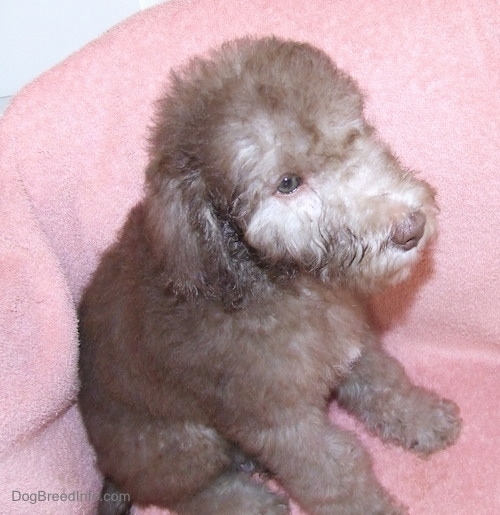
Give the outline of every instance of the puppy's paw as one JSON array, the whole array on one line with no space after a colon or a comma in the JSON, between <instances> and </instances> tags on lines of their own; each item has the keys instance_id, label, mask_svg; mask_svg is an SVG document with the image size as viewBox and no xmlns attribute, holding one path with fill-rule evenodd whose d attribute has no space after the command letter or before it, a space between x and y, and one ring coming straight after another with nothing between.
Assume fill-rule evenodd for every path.
<instances>
[{"instance_id":1,"label":"puppy's paw","mask_svg":"<svg viewBox=\"0 0 500 515\"><path fill-rule=\"evenodd\" d=\"M263 489L260 494L251 499L247 499L246 505L238 507L242 511L237 512L242 514L245 513L259 515L285 515L289 514L289 507L287 499L283 496L277 495Z\"/></svg>"},{"instance_id":2,"label":"puppy's paw","mask_svg":"<svg viewBox=\"0 0 500 515\"><path fill-rule=\"evenodd\" d=\"M289 507L288 503L285 498L274 496L276 498L270 503L268 503L264 506L261 509L258 513L261 515L289 515Z\"/></svg>"},{"instance_id":3,"label":"puppy's paw","mask_svg":"<svg viewBox=\"0 0 500 515\"><path fill-rule=\"evenodd\" d=\"M179 515L257 515L287 515L289 511L288 502L286 498L272 492L263 484L251 480L248 474L240 472L227 474L220 477L205 490L194 496L173 506L175 512Z\"/></svg>"},{"instance_id":4,"label":"puppy's paw","mask_svg":"<svg viewBox=\"0 0 500 515\"><path fill-rule=\"evenodd\" d=\"M424 456L445 448L454 443L459 436L462 424L458 406L451 401L440 398L432 392L421 389L414 389L409 396L402 401L385 421L379 433L382 439L396 443L407 449Z\"/></svg>"},{"instance_id":5,"label":"puppy's paw","mask_svg":"<svg viewBox=\"0 0 500 515\"><path fill-rule=\"evenodd\" d=\"M412 451L424 456L445 448L454 443L457 439L461 431L462 421L459 414L459 409L457 405L451 401L444 399L440 399L431 394L431 398L426 402L417 410L413 428L409 428L409 433L408 448Z\"/></svg>"}]
</instances>

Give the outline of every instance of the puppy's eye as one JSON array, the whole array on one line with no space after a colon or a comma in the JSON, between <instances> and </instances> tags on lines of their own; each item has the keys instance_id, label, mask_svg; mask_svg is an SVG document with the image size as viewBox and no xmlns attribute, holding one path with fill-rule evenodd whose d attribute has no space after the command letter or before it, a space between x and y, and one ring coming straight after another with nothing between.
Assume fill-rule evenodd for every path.
<instances>
[{"instance_id":1,"label":"puppy's eye","mask_svg":"<svg viewBox=\"0 0 500 515\"><path fill-rule=\"evenodd\" d=\"M277 188L277 192L284 194L288 194L292 193L300 187L301 183L301 178L295 175L287 175L282 178Z\"/></svg>"}]
</instances>

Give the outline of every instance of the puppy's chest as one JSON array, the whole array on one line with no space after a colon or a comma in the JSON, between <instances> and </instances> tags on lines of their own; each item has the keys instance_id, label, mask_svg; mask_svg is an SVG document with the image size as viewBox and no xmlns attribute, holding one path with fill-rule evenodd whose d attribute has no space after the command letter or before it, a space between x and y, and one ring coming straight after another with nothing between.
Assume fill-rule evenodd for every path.
<instances>
[{"instance_id":1,"label":"puppy's chest","mask_svg":"<svg viewBox=\"0 0 500 515\"><path fill-rule=\"evenodd\" d=\"M307 285L299 285L294 291L284 293L277 304L271 307L263 319L270 318L273 322L268 322L270 345L276 355L276 361L283 360L290 365L297 380L312 381L319 381L331 387L347 374L355 361L360 357L368 329L362 308L354 297L345 292L332 290L317 284L312 288Z\"/></svg>"}]
</instances>

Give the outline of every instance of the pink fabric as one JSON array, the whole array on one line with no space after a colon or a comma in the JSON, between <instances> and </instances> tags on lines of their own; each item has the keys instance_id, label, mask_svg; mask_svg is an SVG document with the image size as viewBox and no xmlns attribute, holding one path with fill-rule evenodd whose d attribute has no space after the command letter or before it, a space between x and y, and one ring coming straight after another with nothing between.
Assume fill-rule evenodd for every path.
<instances>
[{"instance_id":1,"label":"pink fabric","mask_svg":"<svg viewBox=\"0 0 500 515\"><path fill-rule=\"evenodd\" d=\"M129 209L141 195L147 131L153 110L153 101L160 93L170 68L226 39L245 34L273 34L308 41L327 50L341 66L357 78L366 95L368 116L407 166L417 169L439 190L441 234L429 266L419 267L420 277L376 299L376 315L388 346L404 363L415 380L459 402L464 420L464 432L456 446L424 461L398 449L386 448L333 406L332 418L357 431L374 456L376 471L386 487L411 507L411 514L500 514L499 392L500 330L499 160L499 12L496 0L452 2L444 0L406 2L350 0L276 0L196 0L170 2L132 17L30 84L13 101L0 122L0 513L90 513L94 502L85 499L41 502L13 501L12 492L96 493L100 481L75 407L77 348L75 305L101 251L110 243Z\"/></svg>"}]
</instances>

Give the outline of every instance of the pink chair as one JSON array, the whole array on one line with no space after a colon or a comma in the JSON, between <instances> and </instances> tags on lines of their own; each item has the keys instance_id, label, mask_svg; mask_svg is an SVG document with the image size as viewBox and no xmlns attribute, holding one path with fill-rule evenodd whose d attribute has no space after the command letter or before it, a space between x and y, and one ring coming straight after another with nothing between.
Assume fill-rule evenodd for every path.
<instances>
[{"instance_id":1,"label":"pink chair","mask_svg":"<svg viewBox=\"0 0 500 515\"><path fill-rule=\"evenodd\" d=\"M348 0L251 0L177 0L133 16L27 86L16 96L0 122L0 513L92 513L101 483L76 407L78 349L75 306L102 250L112 241L127 212L141 195L147 136L155 99L160 95L170 68L224 40L245 34L271 34L308 41L328 51L340 66L356 77L366 94L368 116L407 166L416 169L439 190L441 236L430 261L421 265L411 281L373 300L377 319L388 349L402 361L415 381L433 388L460 404L465 427L457 445L424 461L400 449L385 447L332 405L332 418L357 432L374 457L376 472L383 484L411 508L411 514L500 514L500 409L500 256L499 39L498 6L495 0L412 2Z\"/></svg>"}]
</instances>

